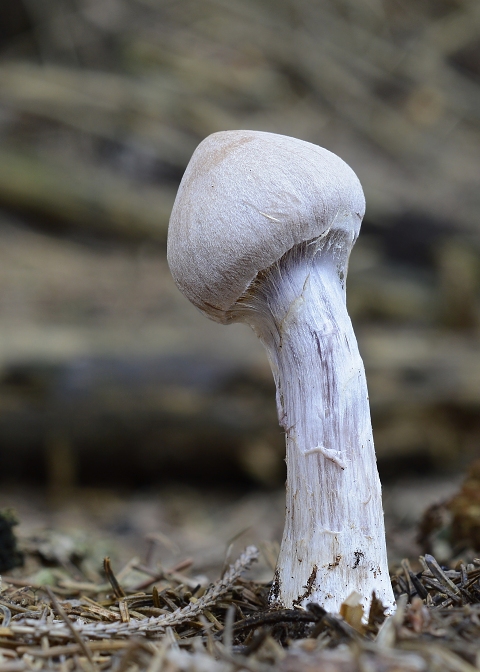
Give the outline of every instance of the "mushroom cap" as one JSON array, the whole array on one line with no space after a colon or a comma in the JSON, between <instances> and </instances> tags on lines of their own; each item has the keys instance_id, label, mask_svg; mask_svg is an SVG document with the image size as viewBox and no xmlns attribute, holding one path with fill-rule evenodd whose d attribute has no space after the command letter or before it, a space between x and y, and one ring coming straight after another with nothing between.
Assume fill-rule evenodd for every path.
<instances>
[{"instance_id":1,"label":"mushroom cap","mask_svg":"<svg viewBox=\"0 0 480 672\"><path fill-rule=\"evenodd\" d=\"M354 245L365 209L365 200L359 180L351 168L336 155L314 144L294 138L271 133L246 130L217 132L204 139L194 152L181 181L170 218L167 248L168 263L177 286L192 303L214 320L228 322L227 313L244 293L259 272L271 266L295 245L321 237L331 231L345 230Z\"/></svg>"}]
</instances>

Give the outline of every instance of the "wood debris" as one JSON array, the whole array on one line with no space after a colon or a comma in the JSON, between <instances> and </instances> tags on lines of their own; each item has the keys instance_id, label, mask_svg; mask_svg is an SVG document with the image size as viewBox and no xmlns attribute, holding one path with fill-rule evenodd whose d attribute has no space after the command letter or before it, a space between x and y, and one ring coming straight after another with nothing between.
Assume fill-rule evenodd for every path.
<instances>
[{"instance_id":1,"label":"wood debris","mask_svg":"<svg viewBox=\"0 0 480 672\"><path fill-rule=\"evenodd\" d=\"M130 587L141 571L152 580L153 568L142 567L135 558L117 574L107 558L104 564L109 585L100 576L98 585L58 579L53 586L29 587L27 577L20 588L18 579L3 576L0 603L0 672L22 672L26 670L160 670L231 672L237 670L297 672L320 669L342 672L379 671L419 671L472 672L479 667L478 640L480 636L480 559L455 567L441 566L431 554L420 557L420 571L414 571L408 561L403 561L392 582L397 602L397 611L393 617L385 619L382 606L374 597L369 615L357 614L355 596L351 596L342 609L343 616L328 613L318 605L312 604L306 609L268 609L269 584L249 580L241 576L259 556L256 547L248 547L219 579L206 588L199 585L192 589L193 578L184 583L176 571L159 571L159 579L142 590ZM193 564L190 560L176 566L187 572ZM65 595L65 585L71 586L71 596ZM88 587L83 595L77 586Z\"/></svg>"}]
</instances>

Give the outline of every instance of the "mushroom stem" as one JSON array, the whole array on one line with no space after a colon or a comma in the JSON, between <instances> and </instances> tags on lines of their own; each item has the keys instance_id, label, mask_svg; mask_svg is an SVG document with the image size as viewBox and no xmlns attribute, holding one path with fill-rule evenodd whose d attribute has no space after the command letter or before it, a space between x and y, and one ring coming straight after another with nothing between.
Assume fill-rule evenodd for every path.
<instances>
[{"instance_id":1,"label":"mushroom stem","mask_svg":"<svg viewBox=\"0 0 480 672\"><path fill-rule=\"evenodd\" d=\"M266 347L276 384L279 421L286 434L287 487L286 492L286 522L274 581L270 596L272 605L292 608L316 601L329 611L338 612L343 601L355 590L362 595L364 608L368 608L373 589L386 608L392 609L394 601L388 570L380 483L376 463L365 374L352 325L346 308L345 281L353 233L338 229L315 241L299 244L268 269L261 272L237 304L235 319L242 319L250 324Z\"/></svg>"}]
</instances>

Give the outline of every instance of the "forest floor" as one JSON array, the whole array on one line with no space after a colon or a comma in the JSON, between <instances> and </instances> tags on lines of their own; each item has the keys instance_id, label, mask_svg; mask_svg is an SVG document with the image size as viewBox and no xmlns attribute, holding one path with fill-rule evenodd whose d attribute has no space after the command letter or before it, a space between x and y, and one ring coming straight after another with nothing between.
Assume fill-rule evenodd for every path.
<instances>
[{"instance_id":1,"label":"forest floor","mask_svg":"<svg viewBox=\"0 0 480 672\"><path fill-rule=\"evenodd\" d=\"M393 585L397 601L397 614L385 620L381 606L375 602L367 616L357 604L343 603L341 616L327 613L317 605L307 610L269 610L268 593L283 523L283 492L207 492L181 486L133 493L86 489L60 493L10 488L2 489L0 507L14 507L18 519L17 538L25 564L4 574L0 598L3 622L0 628L0 672L21 672L29 670L88 670L192 672L246 670L256 672L312 672L318 670L336 672L396 672L433 671L472 672L480 667L477 642L480 634L480 559L470 558L445 564L448 549L439 538L434 549L439 561L429 554L420 557L415 538L425 509L451 497L457 491L461 478L411 479L384 487L387 533Z\"/></svg>"}]
</instances>

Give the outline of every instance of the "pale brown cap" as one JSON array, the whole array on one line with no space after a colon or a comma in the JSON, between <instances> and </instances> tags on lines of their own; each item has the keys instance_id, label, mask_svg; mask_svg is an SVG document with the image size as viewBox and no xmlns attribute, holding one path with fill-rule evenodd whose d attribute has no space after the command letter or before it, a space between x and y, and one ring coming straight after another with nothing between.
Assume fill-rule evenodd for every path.
<instances>
[{"instance_id":1,"label":"pale brown cap","mask_svg":"<svg viewBox=\"0 0 480 672\"><path fill-rule=\"evenodd\" d=\"M258 273L272 265L294 246L340 229L351 232L352 246L358 234L365 207L364 195L358 179L352 169L336 155L318 146L295 138L260 131L239 130L215 133L209 136L197 147L188 165L180 185L171 215L168 235L167 258L175 282L188 299L210 317L220 322L227 321L226 314L242 295Z\"/></svg>"}]
</instances>

